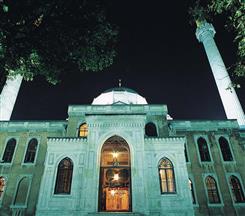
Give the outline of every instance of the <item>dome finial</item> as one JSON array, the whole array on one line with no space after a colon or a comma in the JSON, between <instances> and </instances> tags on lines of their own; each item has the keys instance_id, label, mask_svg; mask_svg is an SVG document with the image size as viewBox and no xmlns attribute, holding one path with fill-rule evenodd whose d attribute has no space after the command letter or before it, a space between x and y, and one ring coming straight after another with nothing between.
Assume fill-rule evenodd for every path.
<instances>
[{"instance_id":1,"label":"dome finial","mask_svg":"<svg viewBox=\"0 0 245 216\"><path fill-rule=\"evenodd\" d=\"M121 86L121 79L119 79L119 83L118 84L120 88Z\"/></svg>"}]
</instances>

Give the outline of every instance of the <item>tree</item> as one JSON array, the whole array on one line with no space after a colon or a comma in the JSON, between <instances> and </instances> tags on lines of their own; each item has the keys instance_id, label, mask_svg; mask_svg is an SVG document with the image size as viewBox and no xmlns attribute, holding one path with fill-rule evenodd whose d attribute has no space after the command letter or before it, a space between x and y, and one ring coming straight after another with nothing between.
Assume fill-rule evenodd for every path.
<instances>
[{"instance_id":1,"label":"tree","mask_svg":"<svg viewBox=\"0 0 245 216\"><path fill-rule=\"evenodd\" d=\"M1 0L0 25L0 70L4 75L5 79L7 75L14 76L19 73L26 80L32 80L35 76L40 75L44 76L49 83L56 84L60 79L61 74L71 71L99 71L111 65L116 54L115 47L118 32L116 28L106 20L105 11L100 0L76 0L72 1L60 0L53 1L47 0L36 0L35 3L31 0L9 1Z\"/></svg>"},{"instance_id":2,"label":"tree","mask_svg":"<svg viewBox=\"0 0 245 216\"><path fill-rule=\"evenodd\" d=\"M58 0L53 1L47 0L36 0L35 3L31 0L20 0L16 1L0 0L0 70L2 74L0 88L5 83L4 87L0 96L0 120L9 120L15 103L22 80L32 80L35 76L40 75L44 76L48 82L55 84L59 81L62 74L72 71L100 71L111 65L116 54L115 48L118 32L116 28L106 20L106 13L100 0L72 0L74 1Z\"/></svg>"},{"instance_id":3,"label":"tree","mask_svg":"<svg viewBox=\"0 0 245 216\"><path fill-rule=\"evenodd\" d=\"M233 70L230 70L233 74L239 77L245 77L245 5L244 0L209 0L203 1L195 1L194 6L190 7L190 13L195 21L205 19L209 20L214 18L218 15L222 14L226 17L227 29L234 31L235 35L234 41L237 45L237 60L236 64L230 67Z\"/></svg>"}]
</instances>

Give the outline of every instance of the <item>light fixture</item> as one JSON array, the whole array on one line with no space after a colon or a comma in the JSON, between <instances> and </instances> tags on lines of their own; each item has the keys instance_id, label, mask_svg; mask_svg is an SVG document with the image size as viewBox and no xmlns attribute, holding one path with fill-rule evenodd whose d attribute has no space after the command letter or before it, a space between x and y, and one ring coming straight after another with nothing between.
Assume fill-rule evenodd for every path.
<instances>
[{"instance_id":1,"label":"light fixture","mask_svg":"<svg viewBox=\"0 0 245 216\"><path fill-rule=\"evenodd\" d=\"M113 157L113 159L117 159L118 155L118 152L117 151L113 151L112 153Z\"/></svg>"},{"instance_id":2,"label":"light fixture","mask_svg":"<svg viewBox=\"0 0 245 216\"><path fill-rule=\"evenodd\" d=\"M117 173L118 174L114 174L114 180L117 180L115 181L119 180L119 174Z\"/></svg>"},{"instance_id":3,"label":"light fixture","mask_svg":"<svg viewBox=\"0 0 245 216\"><path fill-rule=\"evenodd\" d=\"M114 189L112 190L111 191L111 195L114 196L116 192Z\"/></svg>"}]
</instances>

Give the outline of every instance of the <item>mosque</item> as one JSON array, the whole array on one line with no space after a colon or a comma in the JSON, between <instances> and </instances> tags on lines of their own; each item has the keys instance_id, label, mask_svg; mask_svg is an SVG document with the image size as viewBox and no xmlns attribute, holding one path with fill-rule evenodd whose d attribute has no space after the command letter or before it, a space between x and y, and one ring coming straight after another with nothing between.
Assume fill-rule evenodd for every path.
<instances>
[{"instance_id":1,"label":"mosque","mask_svg":"<svg viewBox=\"0 0 245 216\"><path fill-rule=\"evenodd\" d=\"M204 22L198 26L196 34L198 39L204 45L228 119L222 120L180 120L172 119L168 114L168 107L163 104L148 104L146 99L133 90L120 86L105 91L95 98L91 105L70 105L68 109L68 119L59 121L0 121L0 215L27 216L35 215L40 216L68 215L77 216L153 216L230 215L245 215L245 168L245 117L234 89L230 91L225 90L226 85L230 83L225 67L219 67L223 62L213 39L215 31L211 24Z\"/></svg>"}]
</instances>

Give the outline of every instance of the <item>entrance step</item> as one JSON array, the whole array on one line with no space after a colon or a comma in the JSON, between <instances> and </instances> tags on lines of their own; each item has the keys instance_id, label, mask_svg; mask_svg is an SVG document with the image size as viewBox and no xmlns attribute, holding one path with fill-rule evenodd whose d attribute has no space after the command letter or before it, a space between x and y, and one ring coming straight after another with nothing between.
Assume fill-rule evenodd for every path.
<instances>
[{"instance_id":1,"label":"entrance step","mask_svg":"<svg viewBox=\"0 0 245 216\"><path fill-rule=\"evenodd\" d=\"M88 213L88 216L143 216L145 215L141 213L127 212L97 212L95 213Z\"/></svg>"}]
</instances>

